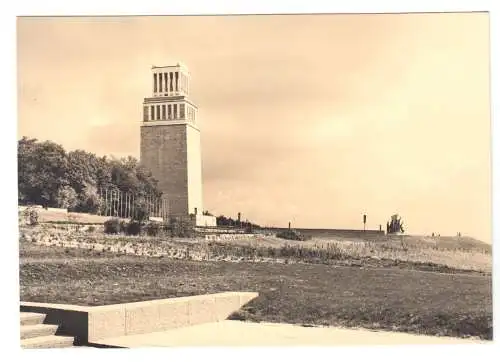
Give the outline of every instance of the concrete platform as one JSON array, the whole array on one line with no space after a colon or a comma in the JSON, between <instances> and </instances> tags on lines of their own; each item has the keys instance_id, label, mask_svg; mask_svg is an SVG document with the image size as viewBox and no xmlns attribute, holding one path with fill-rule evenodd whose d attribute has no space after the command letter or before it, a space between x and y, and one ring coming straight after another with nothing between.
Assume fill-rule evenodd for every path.
<instances>
[{"instance_id":1,"label":"concrete platform","mask_svg":"<svg viewBox=\"0 0 500 362\"><path fill-rule=\"evenodd\" d=\"M209 323L157 332L103 339L97 342L103 345L128 348L141 347L183 347L206 346L272 346L276 347L287 346L327 346L372 345L430 344L454 344L487 343L491 342L468 339L425 336L394 332L381 332L357 329L349 329L326 327L304 327L286 324L256 323L226 320L216 323Z\"/></svg>"},{"instance_id":2,"label":"concrete platform","mask_svg":"<svg viewBox=\"0 0 500 362\"><path fill-rule=\"evenodd\" d=\"M95 344L100 344L100 340L125 336L152 333L206 323L214 323L224 321L234 312L253 299L257 297L259 293L247 292L225 292L219 293L175 298L171 298L129 303L90 307L69 305L27 302L21 302L21 311L46 315L44 323L59 326L58 331L63 334L75 337L76 344L83 345L90 343Z\"/></svg>"}]
</instances>

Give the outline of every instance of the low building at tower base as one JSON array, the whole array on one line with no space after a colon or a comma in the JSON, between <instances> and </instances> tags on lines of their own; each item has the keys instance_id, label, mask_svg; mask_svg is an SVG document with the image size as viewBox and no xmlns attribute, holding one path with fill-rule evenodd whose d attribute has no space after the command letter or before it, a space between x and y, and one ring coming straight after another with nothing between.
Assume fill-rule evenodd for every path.
<instances>
[{"instance_id":1,"label":"low building at tower base","mask_svg":"<svg viewBox=\"0 0 500 362\"><path fill-rule=\"evenodd\" d=\"M207 215L192 215L193 220L196 227L216 227L217 225L215 216Z\"/></svg>"}]
</instances>

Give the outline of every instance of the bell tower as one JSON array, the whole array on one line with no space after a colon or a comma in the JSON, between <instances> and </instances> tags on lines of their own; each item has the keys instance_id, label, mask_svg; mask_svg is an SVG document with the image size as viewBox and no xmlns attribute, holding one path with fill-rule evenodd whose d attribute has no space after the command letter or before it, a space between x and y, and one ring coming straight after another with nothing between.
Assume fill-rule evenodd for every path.
<instances>
[{"instance_id":1,"label":"bell tower","mask_svg":"<svg viewBox=\"0 0 500 362\"><path fill-rule=\"evenodd\" d=\"M179 63L171 66L152 67L151 77L152 95L143 99L143 118L140 129L140 161L153 175L159 181L159 187L168 203L170 216L185 216L189 214L202 213L202 175L200 133L197 122L198 111L197 106L189 99L190 83L190 73L184 65Z\"/></svg>"}]
</instances>

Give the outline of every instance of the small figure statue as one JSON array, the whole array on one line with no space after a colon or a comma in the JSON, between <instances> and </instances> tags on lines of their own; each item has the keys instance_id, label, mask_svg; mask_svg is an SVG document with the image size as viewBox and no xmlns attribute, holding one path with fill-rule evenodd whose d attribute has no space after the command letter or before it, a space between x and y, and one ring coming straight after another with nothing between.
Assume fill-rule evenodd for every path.
<instances>
[{"instance_id":1,"label":"small figure statue","mask_svg":"<svg viewBox=\"0 0 500 362\"><path fill-rule=\"evenodd\" d=\"M401 219L398 214L396 214L391 216L391 219L390 224L388 221L388 233L404 233L403 224L402 220Z\"/></svg>"}]
</instances>

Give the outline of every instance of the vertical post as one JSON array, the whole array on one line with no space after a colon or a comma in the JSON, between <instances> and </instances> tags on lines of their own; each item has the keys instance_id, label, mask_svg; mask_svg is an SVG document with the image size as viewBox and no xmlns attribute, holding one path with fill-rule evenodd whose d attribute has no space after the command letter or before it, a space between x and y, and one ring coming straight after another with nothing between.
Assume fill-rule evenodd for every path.
<instances>
[{"instance_id":1,"label":"vertical post","mask_svg":"<svg viewBox=\"0 0 500 362\"><path fill-rule=\"evenodd\" d=\"M128 192L125 192L124 195L124 211L123 209L124 213L124 218L128 217L127 216L127 206Z\"/></svg>"},{"instance_id":2,"label":"vertical post","mask_svg":"<svg viewBox=\"0 0 500 362\"><path fill-rule=\"evenodd\" d=\"M131 194L130 196L129 203L130 207L129 205L129 218L132 218L133 214L134 206L134 194Z\"/></svg>"},{"instance_id":3,"label":"vertical post","mask_svg":"<svg viewBox=\"0 0 500 362\"><path fill-rule=\"evenodd\" d=\"M130 217L131 213L131 194L128 194L128 209L127 218L130 218L131 216Z\"/></svg>"},{"instance_id":4,"label":"vertical post","mask_svg":"<svg viewBox=\"0 0 500 362\"><path fill-rule=\"evenodd\" d=\"M122 212L122 192L120 191L118 191L118 215L121 219L123 217Z\"/></svg>"},{"instance_id":5,"label":"vertical post","mask_svg":"<svg viewBox=\"0 0 500 362\"><path fill-rule=\"evenodd\" d=\"M128 210L127 217L130 218L131 218L131 207L132 209L131 200L132 196L129 192L128 197Z\"/></svg>"},{"instance_id":6,"label":"vertical post","mask_svg":"<svg viewBox=\"0 0 500 362\"><path fill-rule=\"evenodd\" d=\"M131 194L130 207L129 217L132 219L133 218L133 214L135 207L134 202L135 194Z\"/></svg>"},{"instance_id":7,"label":"vertical post","mask_svg":"<svg viewBox=\"0 0 500 362\"><path fill-rule=\"evenodd\" d=\"M132 203L131 207L132 205L131 216L129 217L134 218L135 216L135 194L132 194Z\"/></svg>"},{"instance_id":8,"label":"vertical post","mask_svg":"<svg viewBox=\"0 0 500 362\"><path fill-rule=\"evenodd\" d=\"M127 209L126 214L126 218L129 218L130 212L130 194L131 193L127 192L126 209Z\"/></svg>"},{"instance_id":9,"label":"vertical post","mask_svg":"<svg viewBox=\"0 0 500 362\"><path fill-rule=\"evenodd\" d=\"M167 200L164 196L162 199L162 207L163 217L165 221L166 221L168 217L167 212Z\"/></svg>"},{"instance_id":10,"label":"vertical post","mask_svg":"<svg viewBox=\"0 0 500 362\"><path fill-rule=\"evenodd\" d=\"M113 192L113 190L110 190L108 194L108 202L109 216L112 216L113 211L112 210L112 202L113 196L112 198Z\"/></svg>"},{"instance_id":11,"label":"vertical post","mask_svg":"<svg viewBox=\"0 0 500 362\"><path fill-rule=\"evenodd\" d=\"M109 190L105 189L105 215L103 216L108 216L108 191Z\"/></svg>"},{"instance_id":12,"label":"vertical post","mask_svg":"<svg viewBox=\"0 0 500 362\"><path fill-rule=\"evenodd\" d=\"M148 195L146 201L146 206L148 211L148 215L152 214L151 213L151 195Z\"/></svg>"},{"instance_id":13,"label":"vertical post","mask_svg":"<svg viewBox=\"0 0 500 362\"><path fill-rule=\"evenodd\" d=\"M103 202L102 201L102 199L101 195L102 191L100 187L98 190L99 203ZM101 216L100 215L101 211L100 209L102 208L98 208L97 213L97 215Z\"/></svg>"}]
</instances>

